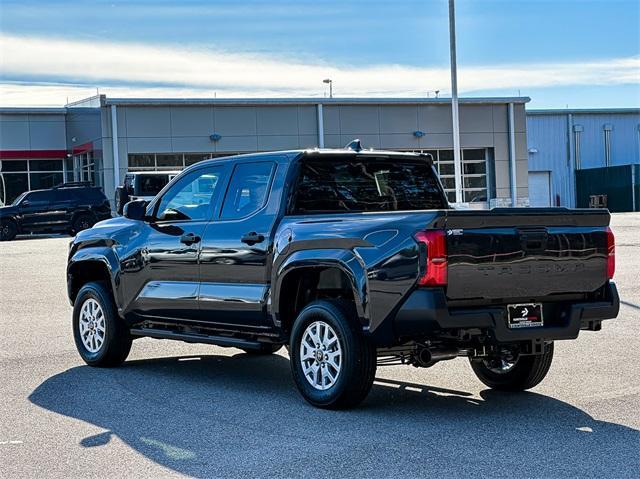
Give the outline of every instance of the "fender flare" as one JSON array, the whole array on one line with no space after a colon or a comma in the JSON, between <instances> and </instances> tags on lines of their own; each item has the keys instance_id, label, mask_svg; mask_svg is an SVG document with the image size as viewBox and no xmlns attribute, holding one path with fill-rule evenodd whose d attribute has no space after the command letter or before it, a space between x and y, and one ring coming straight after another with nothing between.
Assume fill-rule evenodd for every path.
<instances>
[{"instance_id":1,"label":"fender flare","mask_svg":"<svg viewBox=\"0 0 640 479\"><path fill-rule=\"evenodd\" d=\"M122 303L122 299L119 286L120 280L120 262L112 248L105 246L96 246L77 250L69 259L67 269L67 275L68 295L71 302L73 293L71 288L72 282L73 270L82 266L83 263L94 262L102 263L106 268L109 276L115 304L119 312L121 312Z\"/></svg>"},{"instance_id":2,"label":"fender flare","mask_svg":"<svg viewBox=\"0 0 640 479\"><path fill-rule=\"evenodd\" d=\"M286 277L291 273L301 269L316 268L336 268L343 272L349 280L355 300L357 313L363 322L368 323L369 317L368 304L369 306L367 275L364 265L360 257L353 250L335 249L311 249L307 250L299 250L291 254L281 261L272 271L272 286L271 295L272 305L271 312L274 319L278 321L282 293L281 288Z\"/></svg>"}]
</instances>

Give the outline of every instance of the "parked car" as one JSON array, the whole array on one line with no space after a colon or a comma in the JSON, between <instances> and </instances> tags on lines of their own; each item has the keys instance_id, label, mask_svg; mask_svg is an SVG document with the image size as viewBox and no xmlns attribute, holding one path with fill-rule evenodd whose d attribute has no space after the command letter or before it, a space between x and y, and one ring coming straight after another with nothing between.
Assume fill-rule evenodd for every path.
<instances>
[{"instance_id":1,"label":"parked car","mask_svg":"<svg viewBox=\"0 0 640 479\"><path fill-rule=\"evenodd\" d=\"M158 172L150 171L148 172L128 172L125 176L123 185L117 187L115 194L115 207L117 215L122 215L124 205L130 201L139 200L144 200L149 201L167 185L179 172L175 171L168 171Z\"/></svg>"},{"instance_id":2,"label":"parked car","mask_svg":"<svg viewBox=\"0 0 640 479\"><path fill-rule=\"evenodd\" d=\"M73 235L92 226L97 222L111 217L110 204L101 189L84 182L76 182L59 185L50 189L27 191L18 196L11 205L0 208L0 236L3 241L13 239L17 234L65 232Z\"/></svg>"},{"instance_id":3,"label":"parked car","mask_svg":"<svg viewBox=\"0 0 640 479\"><path fill-rule=\"evenodd\" d=\"M237 347L251 354L272 354L287 345L294 380L303 397L317 408L343 408L356 405L367 396L379 365L398 364L426 367L458 357L467 358L478 378L492 389L517 391L535 387L550 370L556 340L576 339L581 330L599 331L603 320L617 317L620 302L614 282L614 240L607 210L531 209L451 210L430 158L418 154L363 150L356 141L347 149L262 153L204 161L183 171L149 203L137 200L126 205L123 216L76 235L68 257L68 295L73 307L73 332L79 355L91 366L117 366L126 359L134 338L145 337Z\"/></svg>"}]
</instances>

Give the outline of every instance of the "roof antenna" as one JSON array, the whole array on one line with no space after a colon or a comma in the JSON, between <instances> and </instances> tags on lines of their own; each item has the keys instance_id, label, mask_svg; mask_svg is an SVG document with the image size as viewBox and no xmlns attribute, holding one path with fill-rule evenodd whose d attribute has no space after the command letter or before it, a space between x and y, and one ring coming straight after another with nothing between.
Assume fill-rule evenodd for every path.
<instances>
[{"instance_id":1,"label":"roof antenna","mask_svg":"<svg viewBox=\"0 0 640 479\"><path fill-rule=\"evenodd\" d=\"M362 147L360 139L354 139L345 146L344 149L353 150L351 151L360 152L362 149Z\"/></svg>"}]
</instances>

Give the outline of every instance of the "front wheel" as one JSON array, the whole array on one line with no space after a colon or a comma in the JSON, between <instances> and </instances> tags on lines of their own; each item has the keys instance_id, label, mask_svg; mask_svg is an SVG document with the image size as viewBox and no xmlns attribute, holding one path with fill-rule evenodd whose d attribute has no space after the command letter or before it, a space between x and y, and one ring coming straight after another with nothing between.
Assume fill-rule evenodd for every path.
<instances>
[{"instance_id":1,"label":"front wheel","mask_svg":"<svg viewBox=\"0 0 640 479\"><path fill-rule=\"evenodd\" d=\"M343 300L320 300L310 304L301 311L294 324L290 340L290 359L293 378L300 392L307 401L317 407L331 409L343 409L355 406L365 398L371 389L375 377L376 367L376 349L363 334L353 305Z\"/></svg>"},{"instance_id":2,"label":"front wheel","mask_svg":"<svg viewBox=\"0 0 640 479\"><path fill-rule=\"evenodd\" d=\"M75 300L73 314L73 331L75 343L78 351L83 360L90 366L103 367L112 367L120 365L128 356L132 343L132 339L124 322L117 314L108 286L101 282L91 282L84 285L80 290Z\"/></svg>"},{"instance_id":3,"label":"front wheel","mask_svg":"<svg viewBox=\"0 0 640 479\"><path fill-rule=\"evenodd\" d=\"M89 214L79 214L74 220L72 226L72 232L74 235L81 231L91 228L95 222L93 217Z\"/></svg>"},{"instance_id":4,"label":"front wheel","mask_svg":"<svg viewBox=\"0 0 640 479\"><path fill-rule=\"evenodd\" d=\"M548 373L552 362L554 351L554 343L545 344L543 354L528 356L519 356L515 358L499 358L488 360L471 360L471 366L478 379L491 388L504 391L522 391L532 388L540 383Z\"/></svg>"}]
</instances>

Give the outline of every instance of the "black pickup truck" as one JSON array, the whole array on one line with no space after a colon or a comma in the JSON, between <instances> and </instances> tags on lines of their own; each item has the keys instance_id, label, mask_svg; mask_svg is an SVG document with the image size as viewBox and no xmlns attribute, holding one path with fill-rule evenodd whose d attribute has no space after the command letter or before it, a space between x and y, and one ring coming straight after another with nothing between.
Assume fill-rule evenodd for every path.
<instances>
[{"instance_id":1,"label":"black pickup truck","mask_svg":"<svg viewBox=\"0 0 640 479\"><path fill-rule=\"evenodd\" d=\"M317 407L344 408L362 402L371 388L378 365L399 364L428 367L440 361L466 356L479 379L491 388L510 391L532 388L545 377L552 361L554 340L576 339L581 330L599 331L603 320L617 317L619 301L614 282L614 243L607 210L529 209L451 210L429 156L408 153L362 150L357 143L349 148L261 153L204 161L187 169L175 178L149 203L140 200L128 203L121 218L110 219L78 234L70 246L67 275L69 299L74 306L73 329L77 348L84 361L93 366L117 366L126 359L134 338L149 337L240 348L250 354L272 354L284 345L288 348L293 378L304 398Z\"/></svg>"}]
</instances>

